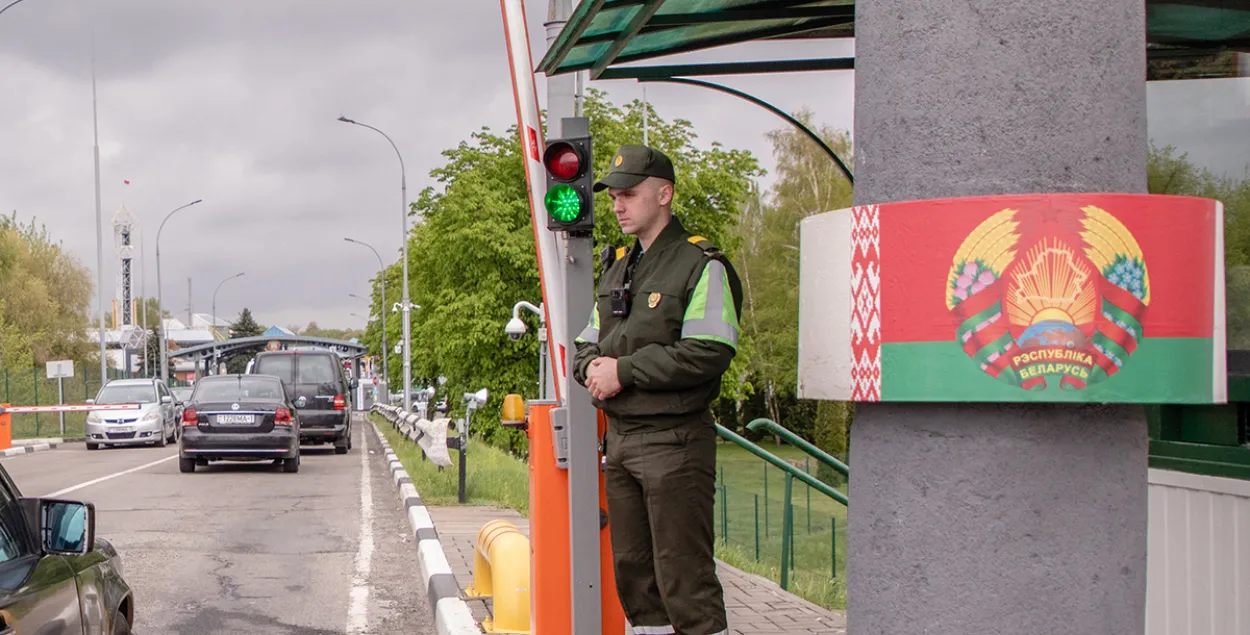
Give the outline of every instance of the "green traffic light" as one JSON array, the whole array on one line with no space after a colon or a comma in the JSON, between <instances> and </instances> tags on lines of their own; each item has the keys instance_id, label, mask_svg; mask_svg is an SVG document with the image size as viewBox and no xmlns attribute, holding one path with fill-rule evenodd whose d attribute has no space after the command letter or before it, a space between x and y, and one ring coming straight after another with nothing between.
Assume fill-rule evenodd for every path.
<instances>
[{"instance_id":1,"label":"green traffic light","mask_svg":"<svg viewBox=\"0 0 1250 635\"><path fill-rule=\"evenodd\" d=\"M545 205L550 216L557 221L568 223L575 221L582 215L582 203L580 195L573 187L563 184L559 184L549 189L545 197Z\"/></svg>"}]
</instances>

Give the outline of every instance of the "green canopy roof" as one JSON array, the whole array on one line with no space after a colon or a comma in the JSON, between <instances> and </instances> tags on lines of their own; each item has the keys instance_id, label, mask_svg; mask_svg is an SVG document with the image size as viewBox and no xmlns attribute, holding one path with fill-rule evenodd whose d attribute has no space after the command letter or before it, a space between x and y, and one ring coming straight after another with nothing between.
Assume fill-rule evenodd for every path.
<instances>
[{"instance_id":1,"label":"green canopy roof","mask_svg":"<svg viewBox=\"0 0 1250 635\"><path fill-rule=\"evenodd\" d=\"M750 41L823 38L849 38L854 36L854 0L582 0L537 69L549 76L590 69L591 79L658 79L683 75L710 75L852 68L852 59L811 59L672 66L622 66L632 62ZM1153 58L1174 59L1177 51L1216 57L1227 51L1250 52L1250 9L1243 0L1147 0L1147 32L1144 44Z\"/></svg>"}]
</instances>

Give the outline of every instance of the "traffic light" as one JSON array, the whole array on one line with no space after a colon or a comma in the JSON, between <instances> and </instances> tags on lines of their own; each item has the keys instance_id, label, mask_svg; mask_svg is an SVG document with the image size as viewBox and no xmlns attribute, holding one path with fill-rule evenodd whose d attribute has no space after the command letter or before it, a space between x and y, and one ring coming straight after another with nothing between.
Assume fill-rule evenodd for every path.
<instances>
[{"instance_id":1,"label":"traffic light","mask_svg":"<svg viewBox=\"0 0 1250 635\"><path fill-rule=\"evenodd\" d=\"M549 230L579 233L591 233L594 227L593 171L592 166L592 139L588 136L549 140L543 155L543 163L547 176L547 192L544 198L544 205L547 211Z\"/></svg>"}]
</instances>

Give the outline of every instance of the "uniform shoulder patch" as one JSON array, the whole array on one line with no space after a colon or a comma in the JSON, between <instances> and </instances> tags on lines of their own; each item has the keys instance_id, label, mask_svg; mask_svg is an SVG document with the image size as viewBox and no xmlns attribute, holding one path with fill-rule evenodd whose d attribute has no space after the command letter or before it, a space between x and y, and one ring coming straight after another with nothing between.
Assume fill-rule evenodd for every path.
<instances>
[{"instance_id":1,"label":"uniform shoulder patch","mask_svg":"<svg viewBox=\"0 0 1250 635\"><path fill-rule=\"evenodd\" d=\"M705 255L713 258L717 256L721 253L712 241L702 236L692 235L687 238L687 242L703 251Z\"/></svg>"},{"instance_id":2,"label":"uniform shoulder patch","mask_svg":"<svg viewBox=\"0 0 1250 635\"><path fill-rule=\"evenodd\" d=\"M620 260L625 257L627 251L627 247L617 247L615 255L615 259Z\"/></svg>"}]
</instances>

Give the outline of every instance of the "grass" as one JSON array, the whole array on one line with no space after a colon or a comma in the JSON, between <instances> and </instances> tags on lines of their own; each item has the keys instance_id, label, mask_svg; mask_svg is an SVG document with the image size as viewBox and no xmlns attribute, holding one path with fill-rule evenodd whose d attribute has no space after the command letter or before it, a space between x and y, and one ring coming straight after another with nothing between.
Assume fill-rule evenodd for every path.
<instances>
[{"instance_id":1,"label":"grass","mask_svg":"<svg viewBox=\"0 0 1250 635\"><path fill-rule=\"evenodd\" d=\"M526 464L495 448L483 443L476 443L471 439L468 445L466 472L466 505L493 506L512 508L528 518L529 495L528 490L528 468ZM428 460L423 460L419 446L403 437L392 425L379 415L369 415L384 435L411 478L426 505L458 505L459 451L449 451L453 466L440 469Z\"/></svg>"},{"instance_id":2,"label":"grass","mask_svg":"<svg viewBox=\"0 0 1250 635\"><path fill-rule=\"evenodd\" d=\"M784 507L784 473L731 443L718 444L718 477L715 515L717 557L734 567L780 583L781 541ZM795 480L792 489L794 529L794 566L789 575L789 591L815 604L832 609L845 609L846 508L817 492L808 493L807 486ZM470 440L466 485L467 504L513 508L528 517L528 464L490 446ZM449 452L454 466L441 470L421 457L420 447L404 438L382 417L370 414L404 466L427 505L458 505L458 451ZM777 447L768 442L762 447L783 459L802 464L805 454L790 446ZM837 575L833 576L834 562L831 557L831 541L836 535ZM836 488L845 491L844 484Z\"/></svg>"}]
</instances>

